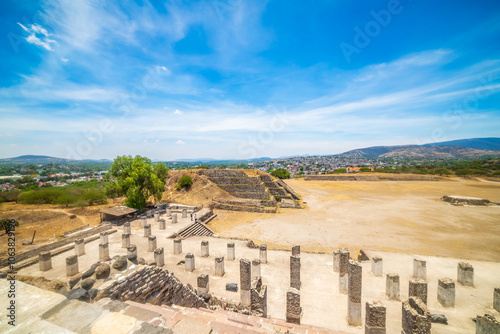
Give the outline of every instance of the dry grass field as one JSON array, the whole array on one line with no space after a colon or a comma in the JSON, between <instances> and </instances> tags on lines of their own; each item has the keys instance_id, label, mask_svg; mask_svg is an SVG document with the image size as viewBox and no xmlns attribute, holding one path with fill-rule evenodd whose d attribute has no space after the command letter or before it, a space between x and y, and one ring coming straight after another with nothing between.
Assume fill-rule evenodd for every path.
<instances>
[{"instance_id":1,"label":"dry grass field","mask_svg":"<svg viewBox=\"0 0 500 334\"><path fill-rule=\"evenodd\" d=\"M289 248L295 244L301 244L304 250L319 252L331 252L335 249L346 246L350 248L440 256L500 262L500 207L478 207L456 206L443 202L440 198L445 195L456 195L486 198L494 202L500 202L500 183L486 180L469 180L457 178L442 178L436 182L414 181L321 181L287 180L288 184L301 195L307 206L306 210L282 209L277 215L250 213L228 212L218 212L218 218L209 224L221 236L227 237L250 238L257 243L266 243L272 248Z\"/></svg>"}]
</instances>

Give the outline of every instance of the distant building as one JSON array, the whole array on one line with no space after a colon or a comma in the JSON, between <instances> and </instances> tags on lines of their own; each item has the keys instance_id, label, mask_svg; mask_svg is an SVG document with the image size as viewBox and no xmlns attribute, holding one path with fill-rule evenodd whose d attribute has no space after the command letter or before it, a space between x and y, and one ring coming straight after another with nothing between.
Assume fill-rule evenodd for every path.
<instances>
[{"instance_id":1,"label":"distant building","mask_svg":"<svg viewBox=\"0 0 500 334\"><path fill-rule=\"evenodd\" d=\"M346 172L348 173L355 172L359 172L361 168L369 168L372 172L374 171L373 167L346 167Z\"/></svg>"}]
</instances>

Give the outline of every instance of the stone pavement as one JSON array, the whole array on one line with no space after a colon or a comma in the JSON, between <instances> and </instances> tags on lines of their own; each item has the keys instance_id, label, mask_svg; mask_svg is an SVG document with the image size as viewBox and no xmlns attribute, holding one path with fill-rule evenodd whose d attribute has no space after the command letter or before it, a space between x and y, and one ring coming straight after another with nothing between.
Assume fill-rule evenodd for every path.
<instances>
[{"instance_id":1,"label":"stone pavement","mask_svg":"<svg viewBox=\"0 0 500 334\"><path fill-rule=\"evenodd\" d=\"M142 334L150 333L165 334L173 333L178 334L197 333L201 334L246 333L309 333L313 334L324 333L342 333L314 327L294 325L278 319L254 317L222 310L195 309L176 306L171 307L164 305L160 306L146 305L129 301L125 302L113 301L108 298L104 298L93 304L86 303L76 300L69 300L57 293L48 291L20 282L16 282L16 290L18 294L16 299L17 311L15 328L2 321L0 325L0 333L47 333ZM4 305L9 286L6 280L0 280L0 301ZM6 319L6 309L2 308L0 315L2 319Z\"/></svg>"}]
</instances>

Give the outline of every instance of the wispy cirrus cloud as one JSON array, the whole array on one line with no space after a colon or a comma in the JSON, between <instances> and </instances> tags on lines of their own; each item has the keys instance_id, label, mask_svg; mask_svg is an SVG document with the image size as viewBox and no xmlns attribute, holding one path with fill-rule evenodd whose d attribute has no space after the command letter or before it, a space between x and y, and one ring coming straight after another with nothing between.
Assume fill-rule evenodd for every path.
<instances>
[{"instance_id":1,"label":"wispy cirrus cloud","mask_svg":"<svg viewBox=\"0 0 500 334\"><path fill-rule=\"evenodd\" d=\"M52 35L48 33L46 29L41 26L37 24L31 24L28 28L22 24L18 22L17 24L26 32L30 35L25 38L28 43L40 46L49 51L53 51L55 49L51 48L58 43L49 37Z\"/></svg>"}]
</instances>

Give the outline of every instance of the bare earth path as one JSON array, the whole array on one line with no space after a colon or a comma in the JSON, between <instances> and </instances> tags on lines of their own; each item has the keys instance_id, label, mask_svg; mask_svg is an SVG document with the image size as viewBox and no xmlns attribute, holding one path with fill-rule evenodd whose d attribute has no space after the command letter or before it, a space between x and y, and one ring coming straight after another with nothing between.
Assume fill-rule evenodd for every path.
<instances>
[{"instance_id":1,"label":"bare earth path","mask_svg":"<svg viewBox=\"0 0 500 334\"><path fill-rule=\"evenodd\" d=\"M364 249L381 251L398 252L500 262L500 207L475 207L453 206L439 200L444 195L459 195L486 198L494 202L500 202L500 183L453 178L437 182L407 181L319 181L287 180L288 184L302 196L308 207L306 210L284 209L279 215L222 212L218 211L219 217L210 225L223 237L240 237L245 236L252 239L257 243L264 242L270 244L271 248L289 248L295 244L301 244L304 250L313 251L332 251L337 248L346 246L352 249Z\"/></svg>"}]
</instances>

